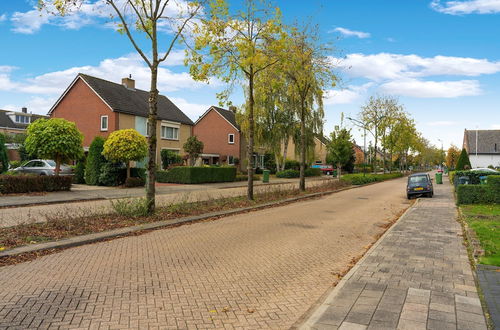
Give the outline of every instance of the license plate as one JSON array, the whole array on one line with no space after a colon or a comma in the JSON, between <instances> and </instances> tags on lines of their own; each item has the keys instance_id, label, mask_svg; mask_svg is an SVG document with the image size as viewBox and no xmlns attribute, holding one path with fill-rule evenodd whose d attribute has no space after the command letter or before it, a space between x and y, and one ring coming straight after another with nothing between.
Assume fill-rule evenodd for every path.
<instances>
[{"instance_id":1,"label":"license plate","mask_svg":"<svg viewBox=\"0 0 500 330\"><path fill-rule=\"evenodd\" d=\"M422 187L418 187L413 190L418 191L420 191L424 189Z\"/></svg>"}]
</instances>

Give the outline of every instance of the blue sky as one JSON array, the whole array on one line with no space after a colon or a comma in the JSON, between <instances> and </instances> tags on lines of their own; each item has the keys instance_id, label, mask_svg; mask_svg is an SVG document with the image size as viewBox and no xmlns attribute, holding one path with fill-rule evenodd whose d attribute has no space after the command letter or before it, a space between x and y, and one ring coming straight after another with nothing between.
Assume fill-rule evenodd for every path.
<instances>
[{"instance_id":1,"label":"blue sky","mask_svg":"<svg viewBox=\"0 0 500 330\"><path fill-rule=\"evenodd\" d=\"M464 0L448 1L426 0L315 0L306 2L297 0L274 1L281 9L286 22L313 22L318 25L322 40L333 43L335 49L331 56L338 61L338 72L342 79L342 86L327 93L325 133L329 133L339 121L341 112L354 117L370 95L381 93L396 96L416 120L419 131L435 145L440 146L439 139L443 140L445 148L451 143L461 146L463 129L500 129L500 4L500 0ZM117 82L123 77L131 73L139 88L148 89L148 71L126 37L118 34L102 17L106 15L106 8L91 10L86 8L63 19L40 13L34 9L35 0L0 1L0 43L4 46L0 54L0 109L19 109L23 106L36 113L45 113L79 71ZM220 82L214 81L209 85L193 81L182 64L183 50L178 48L161 68L159 86L161 93L169 97L194 120L210 105L218 103L215 94L223 88ZM241 93L234 93L234 103L242 103ZM354 128L353 133L358 143L362 142L361 134Z\"/></svg>"}]
</instances>

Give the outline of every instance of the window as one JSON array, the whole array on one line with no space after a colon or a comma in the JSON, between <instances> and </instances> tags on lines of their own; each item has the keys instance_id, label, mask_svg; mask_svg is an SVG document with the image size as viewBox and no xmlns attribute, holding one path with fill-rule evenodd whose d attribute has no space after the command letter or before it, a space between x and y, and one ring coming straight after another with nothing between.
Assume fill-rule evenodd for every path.
<instances>
[{"instance_id":1,"label":"window","mask_svg":"<svg viewBox=\"0 0 500 330\"><path fill-rule=\"evenodd\" d=\"M107 115L105 116L101 116L101 131L107 131L108 129L108 117Z\"/></svg>"},{"instance_id":2,"label":"window","mask_svg":"<svg viewBox=\"0 0 500 330\"><path fill-rule=\"evenodd\" d=\"M29 116L21 115L15 115L15 121L16 123L29 124L30 122L30 118Z\"/></svg>"},{"instance_id":3,"label":"window","mask_svg":"<svg viewBox=\"0 0 500 330\"><path fill-rule=\"evenodd\" d=\"M234 144L234 140L235 140L234 134L228 134L228 143L230 144Z\"/></svg>"},{"instance_id":4,"label":"window","mask_svg":"<svg viewBox=\"0 0 500 330\"><path fill-rule=\"evenodd\" d=\"M231 155L229 155L228 158L228 165L234 165L234 157Z\"/></svg>"},{"instance_id":5,"label":"window","mask_svg":"<svg viewBox=\"0 0 500 330\"><path fill-rule=\"evenodd\" d=\"M161 138L171 140L179 140L179 129L178 127L166 126L162 125L161 128Z\"/></svg>"}]
</instances>

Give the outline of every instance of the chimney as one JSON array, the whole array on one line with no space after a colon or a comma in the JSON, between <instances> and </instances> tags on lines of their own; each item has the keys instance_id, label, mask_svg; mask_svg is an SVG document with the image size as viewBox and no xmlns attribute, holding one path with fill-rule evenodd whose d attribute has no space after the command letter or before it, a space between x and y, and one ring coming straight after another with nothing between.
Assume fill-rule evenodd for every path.
<instances>
[{"instance_id":1,"label":"chimney","mask_svg":"<svg viewBox=\"0 0 500 330\"><path fill-rule=\"evenodd\" d=\"M22 107L22 111L23 113L27 113L27 107Z\"/></svg>"},{"instance_id":2,"label":"chimney","mask_svg":"<svg viewBox=\"0 0 500 330\"><path fill-rule=\"evenodd\" d=\"M233 105L230 105L229 108L229 110L233 112L234 113L236 113L237 109L237 107Z\"/></svg>"},{"instance_id":3,"label":"chimney","mask_svg":"<svg viewBox=\"0 0 500 330\"><path fill-rule=\"evenodd\" d=\"M122 81L122 85L129 89L135 89L135 80L132 79L130 74L129 77L123 78Z\"/></svg>"}]
</instances>

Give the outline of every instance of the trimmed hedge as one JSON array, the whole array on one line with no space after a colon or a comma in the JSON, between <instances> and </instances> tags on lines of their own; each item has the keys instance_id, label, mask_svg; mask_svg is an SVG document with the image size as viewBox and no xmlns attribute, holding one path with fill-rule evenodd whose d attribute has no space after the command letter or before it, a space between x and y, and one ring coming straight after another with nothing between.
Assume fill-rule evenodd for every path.
<instances>
[{"instance_id":1,"label":"trimmed hedge","mask_svg":"<svg viewBox=\"0 0 500 330\"><path fill-rule=\"evenodd\" d=\"M321 176L322 174L322 172L320 168L308 168L306 169L305 170L305 176L308 177L317 176Z\"/></svg>"},{"instance_id":2,"label":"trimmed hedge","mask_svg":"<svg viewBox=\"0 0 500 330\"><path fill-rule=\"evenodd\" d=\"M277 172L276 175L277 178L299 178L300 176L300 171L298 170L292 169L288 169L286 170ZM305 177L320 176L321 176L322 173L321 169L317 168L306 168L305 171Z\"/></svg>"},{"instance_id":3,"label":"trimmed hedge","mask_svg":"<svg viewBox=\"0 0 500 330\"><path fill-rule=\"evenodd\" d=\"M236 167L205 167L184 166L180 167L175 167L167 171L158 171L156 176L157 182L170 183L197 184L202 183L231 182L235 181L236 173Z\"/></svg>"},{"instance_id":4,"label":"trimmed hedge","mask_svg":"<svg viewBox=\"0 0 500 330\"><path fill-rule=\"evenodd\" d=\"M234 181L246 181L248 180L248 176L245 174L237 174ZM254 181L259 181L261 180L261 176L257 174L254 174L253 177Z\"/></svg>"},{"instance_id":5,"label":"trimmed hedge","mask_svg":"<svg viewBox=\"0 0 500 330\"><path fill-rule=\"evenodd\" d=\"M452 181L456 188L458 186L459 178L464 176L469 178L469 184L480 184L480 177L484 176L488 176L489 180L489 176L493 176L491 172L474 171L467 170L469 171L455 171L453 175L453 181Z\"/></svg>"},{"instance_id":6,"label":"trimmed hedge","mask_svg":"<svg viewBox=\"0 0 500 330\"><path fill-rule=\"evenodd\" d=\"M137 177L129 177L131 178L127 178L124 185L128 188L135 187L142 187L145 185L145 181L143 178Z\"/></svg>"},{"instance_id":7,"label":"trimmed hedge","mask_svg":"<svg viewBox=\"0 0 500 330\"><path fill-rule=\"evenodd\" d=\"M41 192L64 191L69 191L73 180L73 176L46 176L24 175L0 175L0 193L5 194L20 193Z\"/></svg>"},{"instance_id":8,"label":"trimmed hedge","mask_svg":"<svg viewBox=\"0 0 500 330\"><path fill-rule=\"evenodd\" d=\"M359 173L357 174L351 174L343 175L342 178L343 179L349 182L353 185L360 185L374 182L378 182L390 179L401 177L403 176L403 174L399 172L394 172L396 173L374 174L366 174L364 175Z\"/></svg>"},{"instance_id":9,"label":"trimmed hedge","mask_svg":"<svg viewBox=\"0 0 500 330\"><path fill-rule=\"evenodd\" d=\"M500 203L500 175L490 175L487 179L488 183L484 185L470 184L457 186L457 204L489 204Z\"/></svg>"},{"instance_id":10,"label":"trimmed hedge","mask_svg":"<svg viewBox=\"0 0 500 330\"><path fill-rule=\"evenodd\" d=\"M100 172L99 179L99 185L108 186L119 186L125 184L126 178L126 169L122 163L115 163L107 162L102 165ZM131 168L131 174L130 174L132 178L140 178L145 181L146 178L145 169L141 168Z\"/></svg>"}]
</instances>

